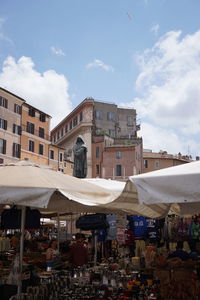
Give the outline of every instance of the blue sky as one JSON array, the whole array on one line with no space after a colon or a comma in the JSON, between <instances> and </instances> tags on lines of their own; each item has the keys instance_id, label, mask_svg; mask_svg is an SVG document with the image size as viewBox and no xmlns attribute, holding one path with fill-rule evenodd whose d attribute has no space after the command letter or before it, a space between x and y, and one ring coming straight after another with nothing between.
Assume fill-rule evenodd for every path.
<instances>
[{"instance_id":1,"label":"blue sky","mask_svg":"<svg viewBox=\"0 0 200 300\"><path fill-rule=\"evenodd\" d=\"M165 150L172 154L180 153L195 156L200 154L200 119L199 115L200 107L200 0L65 0L0 0L0 86L4 87L22 97L30 103L52 116L52 128L86 97L92 97L97 100L115 103L123 107L136 108L138 121L141 125L141 130L138 134L143 137L144 147L156 151Z\"/></svg>"}]
</instances>

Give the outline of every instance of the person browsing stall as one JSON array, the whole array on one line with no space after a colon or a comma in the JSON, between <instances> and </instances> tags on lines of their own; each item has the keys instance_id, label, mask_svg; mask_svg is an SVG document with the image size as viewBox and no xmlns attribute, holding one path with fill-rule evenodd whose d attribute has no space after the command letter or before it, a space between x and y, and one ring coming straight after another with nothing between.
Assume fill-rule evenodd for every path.
<instances>
[{"instance_id":1,"label":"person browsing stall","mask_svg":"<svg viewBox=\"0 0 200 300\"><path fill-rule=\"evenodd\" d=\"M85 236L83 234L79 233L76 234L76 239L75 243L73 243L70 250L70 254L71 262L73 267L84 266L82 265L87 264L88 260L88 251L87 247L84 243Z\"/></svg>"},{"instance_id":2,"label":"person browsing stall","mask_svg":"<svg viewBox=\"0 0 200 300\"><path fill-rule=\"evenodd\" d=\"M46 261L48 262L52 262L52 264L55 268L55 266L60 260L60 256L59 252L57 248L57 242L56 240L52 240L49 245L48 249L46 251Z\"/></svg>"}]
</instances>

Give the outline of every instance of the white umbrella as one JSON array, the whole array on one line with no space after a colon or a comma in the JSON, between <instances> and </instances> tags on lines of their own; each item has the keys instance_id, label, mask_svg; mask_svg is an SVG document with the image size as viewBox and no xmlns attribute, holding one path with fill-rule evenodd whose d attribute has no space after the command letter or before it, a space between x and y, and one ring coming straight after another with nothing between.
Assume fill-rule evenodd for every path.
<instances>
[{"instance_id":1,"label":"white umbrella","mask_svg":"<svg viewBox=\"0 0 200 300\"><path fill-rule=\"evenodd\" d=\"M131 182L130 180L126 182L119 181L107 179L93 178L91 179L82 179L92 183L101 187L106 187L106 189L116 193L116 196L120 191L120 195L116 199L111 202L104 204L104 208L110 210L115 209L127 214L131 215L142 215L151 218L160 218L165 217L168 213L170 208L170 204L159 203L155 204L140 204L139 201L136 185Z\"/></svg>"},{"instance_id":2,"label":"white umbrella","mask_svg":"<svg viewBox=\"0 0 200 300\"><path fill-rule=\"evenodd\" d=\"M153 205L162 204L166 204L171 205L172 209L179 214L184 215L191 215L196 213L200 213L200 160L195 162L188 163L147 173L133 176L129 177L129 181L137 188L138 198L139 203L143 205L151 204Z\"/></svg>"},{"instance_id":3,"label":"white umbrella","mask_svg":"<svg viewBox=\"0 0 200 300\"><path fill-rule=\"evenodd\" d=\"M71 176L57 172L48 168L45 168L27 161L21 161L20 163L6 166L0 166L0 204L6 204L28 206L47 209L56 212L77 212L92 211L99 206L113 201L121 192L111 191Z\"/></svg>"}]
</instances>

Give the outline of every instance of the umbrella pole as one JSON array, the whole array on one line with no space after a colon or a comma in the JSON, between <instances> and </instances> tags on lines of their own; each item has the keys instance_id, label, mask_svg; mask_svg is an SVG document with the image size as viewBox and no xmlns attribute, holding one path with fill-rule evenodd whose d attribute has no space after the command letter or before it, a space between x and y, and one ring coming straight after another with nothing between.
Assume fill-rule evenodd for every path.
<instances>
[{"instance_id":1,"label":"umbrella pole","mask_svg":"<svg viewBox=\"0 0 200 300\"><path fill-rule=\"evenodd\" d=\"M22 285L22 275L23 263L24 245L24 234L25 224L26 208L24 205L21 210L21 230L20 243L20 247L19 264L19 270L20 280L18 286L17 295L17 299L21 299Z\"/></svg>"},{"instance_id":2,"label":"umbrella pole","mask_svg":"<svg viewBox=\"0 0 200 300\"><path fill-rule=\"evenodd\" d=\"M94 252L94 266L98 265L97 264L97 237L98 239L97 233L98 232L94 231L94 249L95 247Z\"/></svg>"},{"instance_id":3,"label":"umbrella pole","mask_svg":"<svg viewBox=\"0 0 200 300\"><path fill-rule=\"evenodd\" d=\"M57 227L58 225L57 234L57 245L58 243L57 247L58 251L60 250L60 217L58 213L57 216Z\"/></svg>"}]
</instances>

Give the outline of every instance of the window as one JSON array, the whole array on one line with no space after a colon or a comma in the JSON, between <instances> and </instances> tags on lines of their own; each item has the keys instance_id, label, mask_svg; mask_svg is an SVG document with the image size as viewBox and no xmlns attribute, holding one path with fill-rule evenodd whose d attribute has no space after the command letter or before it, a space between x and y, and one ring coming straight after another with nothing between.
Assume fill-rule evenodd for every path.
<instances>
[{"instance_id":1,"label":"window","mask_svg":"<svg viewBox=\"0 0 200 300\"><path fill-rule=\"evenodd\" d=\"M21 106L17 105L19 104L14 104L14 112L20 114L21 114Z\"/></svg>"},{"instance_id":2,"label":"window","mask_svg":"<svg viewBox=\"0 0 200 300\"><path fill-rule=\"evenodd\" d=\"M77 115L73 120L73 127L77 126L78 120Z\"/></svg>"},{"instance_id":3,"label":"window","mask_svg":"<svg viewBox=\"0 0 200 300\"><path fill-rule=\"evenodd\" d=\"M54 144L56 141L56 135L54 135L53 138Z\"/></svg>"},{"instance_id":4,"label":"window","mask_svg":"<svg viewBox=\"0 0 200 300\"><path fill-rule=\"evenodd\" d=\"M122 152L118 151L117 153L116 151L116 157L117 159L121 159L122 157Z\"/></svg>"},{"instance_id":5,"label":"window","mask_svg":"<svg viewBox=\"0 0 200 300\"><path fill-rule=\"evenodd\" d=\"M3 164L4 163L4 159L0 158L0 164Z\"/></svg>"},{"instance_id":6,"label":"window","mask_svg":"<svg viewBox=\"0 0 200 300\"><path fill-rule=\"evenodd\" d=\"M21 126L14 124L13 125L13 133L20 135L21 135Z\"/></svg>"},{"instance_id":7,"label":"window","mask_svg":"<svg viewBox=\"0 0 200 300\"><path fill-rule=\"evenodd\" d=\"M28 132L32 134L34 134L34 124L29 122L27 122L27 132Z\"/></svg>"},{"instance_id":8,"label":"window","mask_svg":"<svg viewBox=\"0 0 200 300\"><path fill-rule=\"evenodd\" d=\"M144 168L148 168L148 160L146 159L144 159Z\"/></svg>"},{"instance_id":9,"label":"window","mask_svg":"<svg viewBox=\"0 0 200 300\"><path fill-rule=\"evenodd\" d=\"M122 176L122 166L120 165L116 165L116 176Z\"/></svg>"},{"instance_id":10,"label":"window","mask_svg":"<svg viewBox=\"0 0 200 300\"><path fill-rule=\"evenodd\" d=\"M64 169L60 168L59 167L58 171L63 172L64 172Z\"/></svg>"},{"instance_id":11,"label":"window","mask_svg":"<svg viewBox=\"0 0 200 300\"><path fill-rule=\"evenodd\" d=\"M60 137L60 132L58 130L57 135L57 141Z\"/></svg>"},{"instance_id":12,"label":"window","mask_svg":"<svg viewBox=\"0 0 200 300\"><path fill-rule=\"evenodd\" d=\"M50 150L50 159L54 159L54 151L52 150Z\"/></svg>"},{"instance_id":13,"label":"window","mask_svg":"<svg viewBox=\"0 0 200 300\"><path fill-rule=\"evenodd\" d=\"M40 127L39 128L39 137L44 138L45 133L44 128Z\"/></svg>"},{"instance_id":14,"label":"window","mask_svg":"<svg viewBox=\"0 0 200 300\"><path fill-rule=\"evenodd\" d=\"M107 115L107 120L115 120L115 116L114 112L108 112Z\"/></svg>"},{"instance_id":15,"label":"window","mask_svg":"<svg viewBox=\"0 0 200 300\"><path fill-rule=\"evenodd\" d=\"M155 161L155 168L159 168L160 166L159 161Z\"/></svg>"},{"instance_id":16,"label":"window","mask_svg":"<svg viewBox=\"0 0 200 300\"><path fill-rule=\"evenodd\" d=\"M46 118L45 114L41 113L39 118L41 122L45 122L46 120Z\"/></svg>"},{"instance_id":17,"label":"window","mask_svg":"<svg viewBox=\"0 0 200 300\"><path fill-rule=\"evenodd\" d=\"M13 157L21 158L20 157L20 144L14 143L13 144Z\"/></svg>"},{"instance_id":18,"label":"window","mask_svg":"<svg viewBox=\"0 0 200 300\"><path fill-rule=\"evenodd\" d=\"M63 153L59 153L59 161L62 162L63 160Z\"/></svg>"},{"instance_id":19,"label":"window","mask_svg":"<svg viewBox=\"0 0 200 300\"><path fill-rule=\"evenodd\" d=\"M100 111L96 110L95 113L95 118L101 120L99 119L103 119L103 115L102 111Z\"/></svg>"},{"instance_id":20,"label":"window","mask_svg":"<svg viewBox=\"0 0 200 300\"><path fill-rule=\"evenodd\" d=\"M65 128L65 133L69 132L68 131L68 125L66 123Z\"/></svg>"},{"instance_id":21,"label":"window","mask_svg":"<svg viewBox=\"0 0 200 300\"><path fill-rule=\"evenodd\" d=\"M34 141L30 140L29 141L29 151L34 152Z\"/></svg>"},{"instance_id":22,"label":"window","mask_svg":"<svg viewBox=\"0 0 200 300\"><path fill-rule=\"evenodd\" d=\"M2 154L6 154L6 140L0 138L0 153Z\"/></svg>"},{"instance_id":23,"label":"window","mask_svg":"<svg viewBox=\"0 0 200 300\"><path fill-rule=\"evenodd\" d=\"M62 127L61 132L61 138L64 134L64 129Z\"/></svg>"},{"instance_id":24,"label":"window","mask_svg":"<svg viewBox=\"0 0 200 300\"><path fill-rule=\"evenodd\" d=\"M134 125L134 117L132 116L127 116L127 125L130 126Z\"/></svg>"},{"instance_id":25,"label":"window","mask_svg":"<svg viewBox=\"0 0 200 300\"><path fill-rule=\"evenodd\" d=\"M100 149L98 145L96 148L96 158L99 158L100 156Z\"/></svg>"},{"instance_id":26,"label":"window","mask_svg":"<svg viewBox=\"0 0 200 300\"><path fill-rule=\"evenodd\" d=\"M96 128L96 134L99 135L102 133L102 129L100 128Z\"/></svg>"},{"instance_id":27,"label":"window","mask_svg":"<svg viewBox=\"0 0 200 300\"><path fill-rule=\"evenodd\" d=\"M5 129L3 130L7 130L7 120L1 119L0 120L0 128Z\"/></svg>"},{"instance_id":28,"label":"window","mask_svg":"<svg viewBox=\"0 0 200 300\"><path fill-rule=\"evenodd\" d=\"M79 115L79 121L81 122L83 119L83 112L81 111Z\"/></svg>"},{"instance_id":29,"label":"window","mask_svg":"<svg viewBox=\"0 0 200 300\"><path fill-rule=\"evenodd\" d=\"M2 97L0 97L0 106L4 107L5 108L9 107L8 106L8 100L6 98Z\"/></svg>"},{"instance_id":30,"label":"window","mask_svg":"<svg viewBox=\"0 0 200 300\"><path fill-rule=\"evenodd\" d=\"M35 117L35 109L33 107L29 107L29 116Z\"/></svg>"},{"instance_id":31,"label":"window","mask_svg":"<svg viewBox=\"0 0 200 300\"><path fill-rule=\"evenodd\" d=\"M72 119L70 122L70 131L72 128Z\"/></svg>"},{"instance_id":32,"label":"window","mask_svg":"<svg viewBox=\"0 0 200 300\"><path fill-rule=\"evenodd\" d=\"M100 174L100 165L96 165L96 174Z\"/></svg>"},{"instance_id":33,"label":"window","mask_svg":"<svg viewBox=\"0 0 200 300\"><path fill-rule=\"evenodd\" d=\"M43 144L39 144L39 154L42 155L44 154L44 145Z\"/></svg>"},{"instance_id":34,"label":"window","mask_svg":"<svg viewBox=\"0 0 200 300\"><path fill-rule=\"evenodd\" d=\"M111 129L109 129L109 136L114 137L115 137L115 130Z\"/></svg>"}]
</instances>

